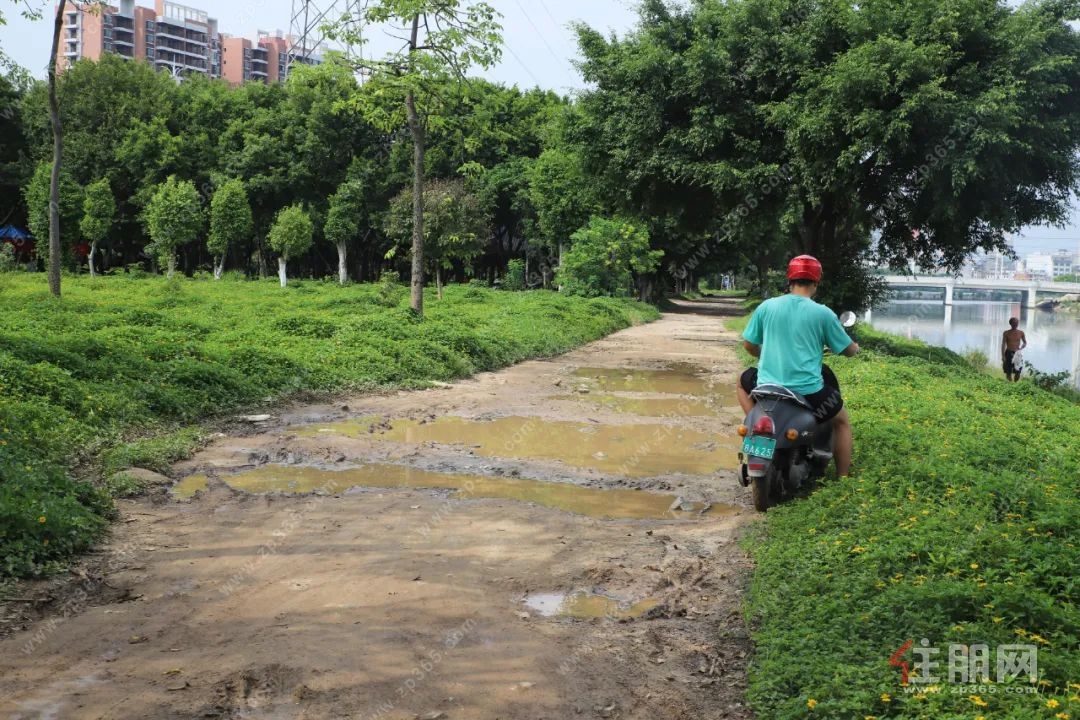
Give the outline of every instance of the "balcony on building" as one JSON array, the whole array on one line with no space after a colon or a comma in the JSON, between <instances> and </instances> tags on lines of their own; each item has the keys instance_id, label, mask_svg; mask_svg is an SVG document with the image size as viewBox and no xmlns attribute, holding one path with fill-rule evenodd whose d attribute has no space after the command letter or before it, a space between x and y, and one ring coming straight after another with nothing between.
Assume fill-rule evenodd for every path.
<instances>
[{"instance_id":1,"label":"balcony on building","mask_svg":"<svg viewBox=\"0 0 1080 720\"><path fill-rule=\"evenodd\" d=\"M106 17L112 20L110 21L114 28L125 30L130 32L134 32L134 19L131 17L127 17L120 15L113 14Z\"/></svg>"}]
</instances>

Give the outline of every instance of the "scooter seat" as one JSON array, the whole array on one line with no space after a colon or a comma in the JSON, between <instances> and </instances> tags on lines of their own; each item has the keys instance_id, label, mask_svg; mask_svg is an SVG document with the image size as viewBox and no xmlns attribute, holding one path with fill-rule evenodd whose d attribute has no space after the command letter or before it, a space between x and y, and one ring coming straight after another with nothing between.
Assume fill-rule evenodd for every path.
<instances>
[{"instance_id":1,"label":"scooter seat","mask_svg":"<svg viewBox=\"0 0 1080 720\"><path fill-rule=\"evenodd\" d=\"M812 411L814 409L804 396L785 387L773 384L764 384L756 387L750 394L754 399L765 399L763 398L786 400L794 403Z\"/></svg>"}]
</instances>

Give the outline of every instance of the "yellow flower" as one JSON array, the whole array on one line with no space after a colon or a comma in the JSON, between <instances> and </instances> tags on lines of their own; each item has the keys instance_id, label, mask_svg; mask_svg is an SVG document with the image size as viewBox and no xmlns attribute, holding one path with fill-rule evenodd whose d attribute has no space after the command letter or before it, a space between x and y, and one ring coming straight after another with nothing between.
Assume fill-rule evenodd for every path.
<instances>
[{"instance_id":1,"label":"yellow flower","mask_svg":"<svg viewBox=\"0 0 1080 720\"><path fill-rule=\"evenodd\" d=\"M1062 712L1060 712L1055 715L1056 720L1069 720L1070 717L1068 713Z\"/></svg>"},{"instance_id":2,"label":"yellow flower","mask_svg":"<svg viewBox=\"0 0 1080 720\"><path fill-rule=\"evenodd\" d=\"M887 703L891 702L891 696L887 693L882 693L880 697L880 699L883 703Z\"/></svg>"},{"instance_id":3,"label":"yellow flower","mask_svg":"<svg viewBox=\"0 0 1080 720\"><path fill-rule=\"evenodd\" d=\"M977 563L972 563L971 562L970 567L973 570L975 570L979 569L979 564Z\"/></svg>"},{"instance_id":4,"label":"yellow flower","mask_svg":"<svg viewBox=\"0 0 1080 720\"><path fill-rule=\"evenodd\" d=\"M989 705L978 695L969 696L969 700L979 707L986 707Z\"/></svg>"},{"instance_id":5,"label":"yellow flower","mask_svg":"<svg viewBox=\"0 0 1080 720\"><path fill-rule=\"evenodd\" d=\"M46 522L46 518L45 516L41 516L38 518L38 522L41 524L47 523Z\"/></svg>"},{"instance_id":6,"label":"yellow flower","mask_svg":"<svg viewBox=\"0 0 1080 720\"><path fill-rule=\"evenodd\" d=\"M1002 623L1004 618L1000 617L993 617L992 619L993 623L998 624Z\"/></svg>"},{"instance_id":7,"label":"yellow flower","mask_svg":"<svg viewBox=\"0 0 1080 720\"><path fill-rule=\"evenodd\" d=\"M816 707L817 703L816 699L811 698L807 700L807 707L812 710Z\"/></svg>"},{"instance_id":8,"label":"yellow flower","mask_svg":"<svg viewBox=\"0 0 1080 720\"><path fill-rule=\"evenodd\" d=\"M1055 708L1059 707L1060 703L1055 699L1051 699L1046 701L1046 706L1051 709L1055 709Z\"/></svg>"},{"instance_id":9,"label":"yellow flower","mask_svg":"<svg viewBox=\"0 0 1080 720\"><path fill-rule=\"evenodd\" d=\"M926 698L926 694L922 692L920 692L915 694L915 699L920 700L925 700Z\"/></svg>"}]
</instances>

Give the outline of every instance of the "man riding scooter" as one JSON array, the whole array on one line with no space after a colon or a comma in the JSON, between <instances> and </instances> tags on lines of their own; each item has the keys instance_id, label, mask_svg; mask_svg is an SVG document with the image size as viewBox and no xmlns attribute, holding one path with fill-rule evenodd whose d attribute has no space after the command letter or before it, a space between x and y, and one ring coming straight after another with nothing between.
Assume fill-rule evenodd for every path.
<instances>
[{"instance_id":1,"label":"man riding scooter","mask_svg":"<svg viewBox=\"0 0 1080 720\"><path fill-rule=\"evenodd\" d=\"M818 424L832 423L833 451L838 477L846 477L850 471L853 443L850 419L843 402L835 375L823 362L825 346L837 354L853 358L859 351L859 345L851 340L837 316L829 309L813 300L822 277L822 264L812 256L804 255L792 259L788 269L789 294L764 301L756 310L743 334L745 350L759 360L759 368L749 368L741 377L737 390L740 405L748 415L756 403L751 394L758 385L781 386L802 396L810 406Z\"/></svg>"}]
</instances>

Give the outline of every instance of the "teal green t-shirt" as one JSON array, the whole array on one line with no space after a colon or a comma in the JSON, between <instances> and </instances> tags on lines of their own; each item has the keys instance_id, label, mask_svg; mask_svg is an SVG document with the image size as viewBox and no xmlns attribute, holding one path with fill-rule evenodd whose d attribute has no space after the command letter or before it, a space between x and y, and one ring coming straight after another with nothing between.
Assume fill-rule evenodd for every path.
<instances>
[{"instance_id":1,"label":"teal green t-shirt","mask_svg":"<svg viewBox=\"0 0 1080 720\"><path fill-rule=\"evenodd\" d=\"M756 309L743 335L744 340L761 347L758 377L758 384L777 384L804 395L820 392L824 386L821 370L825 345L838 355L848 348L852 342L836 315L826 307L806 297L789 294L767 300Z\"/></svg>"}]
</instances>

